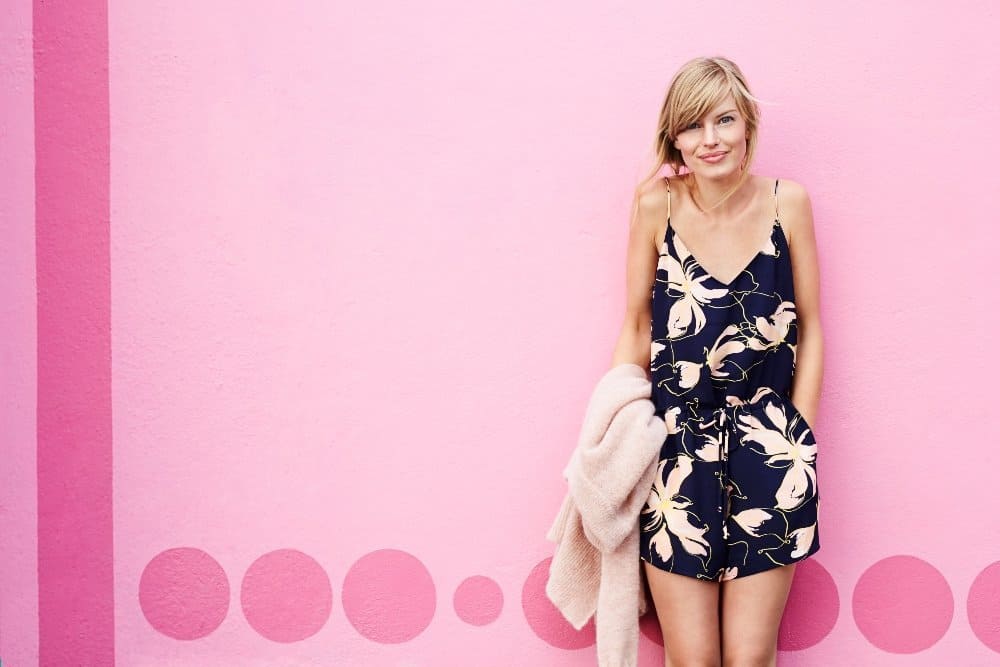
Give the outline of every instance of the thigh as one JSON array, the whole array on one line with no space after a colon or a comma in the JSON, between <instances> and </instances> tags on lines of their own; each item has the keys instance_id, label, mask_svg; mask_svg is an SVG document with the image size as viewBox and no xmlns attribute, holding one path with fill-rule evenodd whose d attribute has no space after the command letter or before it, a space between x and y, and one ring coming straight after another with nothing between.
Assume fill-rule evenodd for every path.
<instances>
[{"instance_id":1,"label":"thigh","mask_svg":"<svg viewBox=\"0 0 1000 667\"><path fill-rule=\"evenodd\" d=\"M646 576L663 636L668 664L719 664L721 659L719 617L719 582L664 571L643 560Z\"/></svg>"},{"instance_id":2,"label":"thigh","mask_svg":"<svg viewBox=\"0 0 1000 667\"><path fill-rule=\"evenodd\" d=\"M725 664L744 665L761 665L772 664L776 650L778 630L787 600L795 569L795 564L771 568L764 571L721 582L721 618L722 652Z\"/></svg>"}]
</instances>

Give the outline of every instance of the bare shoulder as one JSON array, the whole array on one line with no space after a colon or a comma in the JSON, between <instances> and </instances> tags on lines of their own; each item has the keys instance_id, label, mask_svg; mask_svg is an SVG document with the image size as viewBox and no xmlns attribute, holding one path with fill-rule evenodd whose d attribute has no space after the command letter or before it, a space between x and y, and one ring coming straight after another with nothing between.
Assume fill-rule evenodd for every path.
<instances>
[{"instance_id":1,"label":"bare shoulder","mask_svg":"<svg viewBox=\"0 0 1000 667\"><path fill-rule=\"evenodd\" d=\"M640 225L642 234L648 237L653 245L658 246L657 241L665 232L668 207L668 188L666 180L661 177L656 177L643 184L638 193L636 216L632 223ZM673 182L671 178L670 190L674 188Z\"/></svg>"},{"instance_id":2,"label":"bare shoulder","mask_svg":"<svg viewBox=\"0 0 1000 667\"><path fill-rule=\"evenodd\" d=\"M662 177L655 177L644 183L640 189L639 196L639 204L640 208L648 210L662 209L666 211L668 191L667 180ZM672 178L670 188L674 188L674 182Z\"/></svg>"},{"instance_id":3,"label":"bare shoulder","mask_svg":"<svg viewBox=\"0 0 1000 667\"><path fill-rule=\"evenodd\" d=\"M777 197L778 217L790 242L795 238L800 237L807 238L813 236L813 220L811 200L805 187L800 183L794 180L786 178L778 179Z\"/></svg>"}]
</instances>

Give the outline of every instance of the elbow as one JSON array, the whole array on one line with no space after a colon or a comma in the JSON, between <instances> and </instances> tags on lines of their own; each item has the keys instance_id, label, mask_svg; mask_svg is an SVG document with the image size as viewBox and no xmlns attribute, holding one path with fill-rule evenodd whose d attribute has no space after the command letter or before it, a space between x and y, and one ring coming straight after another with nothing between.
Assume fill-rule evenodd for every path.
<instances>
[{"instance_id":1,"label":"elbow","mask_svg":"<svg viewBox=\"0 0 1000 667\"><path fill-rule=\"evenodd\" d=\"M648 371L650 364L651 333L648 321L643 321L639 318L633 319L627 318L618 339L612 358L612 367L625 363L633 363L642 367Z\"/></svg>"},{"instance_id":2,"label":"elbow","mask_svg":"<svg viewBox=\"0 0 1000 667\"><path fill-rule=\"evenodd\" d=\"M652 314L648 303L646 307L638 308L628 308L625 313L623 325L623 332L630 332L636 335L645 335L648 339L651 329L651 322Z\"/></svg>"},{"instance_id":3,"label":"elbow","mask_svg":"<svg viewBox=\"0 0 1000 667\"><path fill-rule=\"evenodd\" d=\"M822 327L819 315L818 313L810 313L809 315L798 318L797 326L800 336L807 336L822 340Z\"/></svg>"}]
</instances>

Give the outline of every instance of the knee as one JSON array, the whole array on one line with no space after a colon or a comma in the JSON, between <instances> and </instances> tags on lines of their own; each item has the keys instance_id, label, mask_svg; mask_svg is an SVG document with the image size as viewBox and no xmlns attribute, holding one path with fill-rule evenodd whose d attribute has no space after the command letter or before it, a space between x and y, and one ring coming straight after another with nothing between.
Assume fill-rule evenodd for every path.
<instances>
[{"instance_id":1,"label":"knee","mask_svg":"<svg viewBox=\"0 0 1000 667\"><path fill-rule=\"evenodd\" d=\"M722 663L723 667L774 667L776 660L776 647L767 648L747 646L732 650L725 650L722 657Z\"/></svg>"},{"instance_id":2,"label":"knee","mask_svg":"<svg viewBox=\"0 0 1000 667\"><path fill-rule=\"evenodd\" d=\"M718 653L713 653L709 651L702 654L696 654L686 653L680 656L667 655L665 662L665 667L720 667L720 659Z\"/></svg>"}]
</instances>

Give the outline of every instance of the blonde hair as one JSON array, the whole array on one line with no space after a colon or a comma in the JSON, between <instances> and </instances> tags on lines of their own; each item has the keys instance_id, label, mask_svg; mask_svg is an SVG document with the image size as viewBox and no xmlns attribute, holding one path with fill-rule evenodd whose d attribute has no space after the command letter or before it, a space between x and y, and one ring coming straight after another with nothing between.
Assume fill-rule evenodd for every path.
<instances>
[{"instance_id":1,"label":"blonde hair","mask_svg":"<svg viewBox=\"0 0 1000 667\"><path fill-rule=\"evenodd\" d=\"M759 101L751 92L742 71L735 63L723 56L694 58L683 65L675 74L668 88L659 117L654 145L654 166L638 185L635 192L633 217L637 211L639 197L645 185L656 176L664 165L669 165L675 174L680 176L682 167L686 167L681 152L672 144L679 133L691 123L697 120L732 93L737 108L744 118L747 126L747 149L740 176L735 186L720 199L712 208L719 205L740 188L750 176L749 168L756 150L760 117Z\"/></svg>"}]
</instances>

